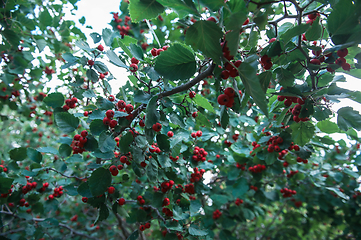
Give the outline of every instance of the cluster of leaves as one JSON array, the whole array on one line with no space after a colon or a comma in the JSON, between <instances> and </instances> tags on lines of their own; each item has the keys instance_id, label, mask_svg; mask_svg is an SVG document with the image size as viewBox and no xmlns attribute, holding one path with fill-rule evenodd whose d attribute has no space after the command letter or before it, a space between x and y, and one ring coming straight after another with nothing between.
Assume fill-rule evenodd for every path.
<instances>
[{"instance_id":1,"label":"cluster of leaves","mask_svg":"<svg viewBox=\"0 0 361 240\"><path fill-rule=\"evenodd\" d=\"M2 71L0 78L1 137L0 194L0 236L9 239L46 238L60 239L64 236L91 239L251 239L303 239L360 238L360 209L361 199L359 173L361 165L360 146L361 115L349 105L333 112L332 103L347 98L361 104L361 92L340 88L336 84L347 80L339 71L361 78L360 53L361 29L360 22L361 2L348 0L319 1L313 0L302 1L214 0L186 1L142 0L122 1L118 12L114 11L110 26L99 33L92 33L89 39L70 21L62 19L64 3L77 8L75 0L61 2L8 0L1 3L0 18L2 42L0 46ZM115 91L110 83L121 77L107 68L111 64L129 71L128 82ZM220 106L216 97L231 90L233 104ZM54 78L63 83L51 91L46 86ZM340 133L346 140L335 141L329 134ZM343 57L349 68L337 64L337 59ZM280 100L285 97L289 99L287 104ZM224 70L232 72L225 78ZM337 124L330 119L337 118Z\"/></svg>"}]
</instances>

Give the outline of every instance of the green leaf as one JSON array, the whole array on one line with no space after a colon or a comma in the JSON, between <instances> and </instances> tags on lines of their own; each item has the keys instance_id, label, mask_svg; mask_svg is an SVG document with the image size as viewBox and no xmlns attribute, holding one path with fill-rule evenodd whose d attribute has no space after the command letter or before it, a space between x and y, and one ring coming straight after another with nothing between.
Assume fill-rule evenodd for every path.
<instances>
[{"instance_id":1,"label":"green leaf","mask_svg":"<svg viewBox=\"0 0 361 240\"><path fill-rule=\"evenodd\" d=\"M147 128L151 128L153 125L153 124L157 123L157 122L159 118L159 114L157 110L157 104L158 96L153 96L150 100L147 106L146 111L147 112L145 120L145 124Z\"/></svg>"},{"instance_id":2,"label":"green leaf","mask_svg":"<svg viewBox=\"0 0 361 240\"><path fill-rule=\"evenodd\" d=\"M90 131L93 135L97 135L96 136L101 134L102 132L107 130L108 128L109 127L102 122L104 121L100 119L96 119L91 122L89 128L90 126Z\"/></svg>"},{"instance_id":3,"label":"green leaf","mask_svg":"<svg viewBox=\"0 0 361 240\"><path fill-rule=\"evenodd\" d=\"M240 178L234 185L233 183L232 190L232 194L235 198L236 197L242 198L244 195L248 190L249 189L247 180L244 178Z\"/></svg>"},{"instance_id":4,"label":"green leaf","mask_svg":"<svg viewBox=\"0 0 361 240\"><path fill-rule=\"evenodd\" d=\"M143 60L144 59L143 52L142 48L138 45L136 44L130 43L129 48L130 46L130 50L132 54L135 58L139 60Z\"/></svg>"},{"instance_id":5,"label":"green leaf","mask_svg":"<svg viewBox=\"0 0 361 240\"><path fill-rule=\"evenodd\" d=\"M168 7L175 11L178 15L180 19L181 19L191 14L195 15L199 15L198 11L197 11L196 7L192 1L174 0L156 0L165 7Z\"/></svg>"},{"instance_id":6,"label":"green leaf","mask_svg":"<svg viewBox=\"0 0 361 240\"><path fill-rule=\"evenodd\" d=\"M228 125L229 121L229 117L226 106L223 106L221 107L220 120L222 128L226 129Z\"/></svg>"},{"instance_id":7,"label":"green leaf","mask_svg":"<svg viewBox=\"0 0 361 240\"><path fill-rule=\"evenodd\" d=\"M313 137L315 132L315 128L311 122L307 121L308 122L302 122L296 123L295 121L292 125L291 123L290 129L292 130L292 139L296 145L297 144L303 146L309 142L312 138Z\"/></svg>"},{"instance_id":8,"label":"green leaf","mask_svg":"<svg viewBox=\"0 0 361 240\"><path fill-rule=\"evenodd\" d=\"M328 120L325 120L318 122L316 125L322 132L330 134L339 132L339 128L337 124Z\"/></svg>"},{"instance_id":9,"label":"green leaf","mask_svg":"<svg viewBox=\"0 0 361 240\"><path fill-rule=\"evenodd\" d=\"M107 57L109 58L110 62L117 66L126 68L130 68L129 67L125 65L115 53L114 51L110 50L109 49L106 53Z\"/></svg>"},{"instance_id":10,"label":"green leaf","mask_svg":"<svg viewBox=\"0 0 361 240\"><path fill-rule=\"evenodd\" d=\"M42 160L42 154L38 151L32 148L27 148L27 155L29 159L37 163L40 163Z\"/></svg>"},{"instance_id":11,"label":"green leaf","mask_svg":"<svg viewBox=\"0 0 361 240\"><path fill-rule=\"evenodd\" d=\"M104 194L104 193L111 184L111 180L112 180L111 174L109 170L102 167L100 167L93 172L87 182L92 196L96 197L101 195Z\"/></svg>"},{"instance_id":12,"label":"green leaf","mask_svg":"<svg viewBox=\"0 0 361 240\"><path fill-rule=\"evenodd\" d=\"M327 19L327 29L330 35L334 35L347 34L351 33L358 24L358 18L360 10L359 3L358 5L354 4L351 0L342 0L344 1L339 1L333 8L333 10Z\"/></svg>"},{"instance_id":13,"label":"green leaf","mask_svg":"<svg viewBox=\"0 0 361 240\"><path fill-rule=\"evenodd\" d=\"M151 95L150 94L140 90L136 90L134 94L134 102L147 104L149 101L151 97Z\"/></svg>"},{"instance_id":14,"label":"green leaf","mask_svg":"<svg viewBox=\"0 0 361 240\"><path fill-rule=\"evenodd\" d=\"M353 110L353 108L351 107L342 107L344 108L340 108L337 113L338 113L337 122L338 125L341 130L346 131L351 127L359 131L361 130L361 117L358 111Z\"/></svg>"},{"instance_id":15,"label":"green leaf","mask_svg":"<svg viewBox=\"0 0 361 240\"><path fill-rule=\"evenodd\" d=\"M116 145L116 143L113 136L112 135L107 133L107 132L104 131L100 134L99 139L99 143L98 141L100 151L104 153L110 151L114 151L114 149Z\"/></svg>"},{"instance_id":16,"label":"green leaf","mask_svg":"<svg viewBox=\"0 0 361 240\"><path fill-rule=\"evenodd\" d=\"M52 93L46 96L43 100L44 103L49 106L54 108L61 107L63 106L64 102L64 97L62 93L56 92L57 93Z\"/></svg>"},{"instance_id":17,"label":"green leaf","mask_svg":"<svg viewBox=\"0 0 361 240\"><path fill-rule=\"evenodd\" d=\"M95 61L93 67L94 65L95 70L96 70L101 73L104 73L109 71L106 65L103 63L99 61Z\"/></svg>"},{"instance_id":18,"label":"green leaf","mask_svg":"<svg viewBox=\"0 0 361 240\"><path fill-rule=\"evenodd\" d=\"M58 154L58 150L52 147L41 147L36 150L43 153L45 153Z\"/></svg>"},{"instance_id":19,"label":"green leaf","mask_svg":"<svg viewBox=\"0 0 361 240\"><path fill-rule=\"evenodd\" d=\"M9 151L10 158L15 161L21 161L27 158L27 148L23 147L18 147L20 148L16 148Z\"/></svg>"},{"instance_id":20,"label":"green leaf","mask_svg":"<svg viewBox=\"0 0 361 240\"><path fill-rule=\"evenodd\" d=\"M293 86L294 82L294 75L288 70L281 67L278 67L272 72L277 74L276 75L276 76L279 83L281 85L284 87L289 87Z\"/></svg>"},{"instance_id":21,"label":"green leaf","mask_svg":"<svg viewBox=\"0 0 361 240\"><path fill-rule=\"evenodd\" d=\"M121 137L119 144L119 145L121 152L127 152L129 151L129 147L130 145L133 141L133 136L129 131L128 133Z\"/></svg>"},{"instance_id":22,"label":"green leaf","mask_svg":"<svg viewBox=\"0 0 361 240\"><path fill-rule=\"evenodd\" d=\"M208 100L199 94L197 94L192 100L200 107L204 108L211 112L215 113L215 110L214 110L212 105L210 104L209 100Z\"/></svg>"},{"instance_id":23,"label":"green leaf","mask_svg":"<svg viewBox=\"0 0 361 240\"><path fill-rule=\"evenodd\" d=\"M317 17L314 21L310 28L309 28L305 34L305 36L308 41L312 41L317 40L321 37L322 32L322 28L319 22L319 17Z\"/></svg>"},{"instance_id":24,"label":"green leaf","mask_svg":"<svg viewBox=\"0 0 361 240\"><path fill-rule=\"evenodd\" d=\"M97 72L93 69L87 69L86 74L87 78L93 82L97 82L98 80L98 76Z\"/></svg>"},{"instance_id":25,"label":"green leaf","mask_svg":"<svg viewBox=\"0 0 361 240\"><path fill-rule=\"evenodd\" d=\"M137 240L139 236L139 230L138 229L134 231L127 239L128 240Z\"/></svg>"},{"instance_id":26,"label":"green leaf","mask_svg":"<svg viewBox=\"0 0 361 240\"><path fill-rule=\"evenodd\" d=\"M304 33L309 29L310 25L311 24L301 24L299 25L294 26L296 27L289 28L281 35L280 36L283 41L283 44L286 45L293 37L298 36Z\"/></svg>"},{"instance_id":27,"label":"green leaf","mask_svg":"<svg viewBox=\"0 0 361 240\"><path fill-rule=\"evenodd\" d=\"M63 158L70 156L72 152L72 147L68 146L70 145L65 144L61 144L59 148L59 152L60 156L65 157Z\"/></svg>"},{"instance_id":28,"label":"green leaf","mask_svg":"<svg viewBox=\"0 0 361 240\"><path fill-rule=\"evenodd\" d=\"M42 52L47 45L47 44L46 40L42 39L36 39L35 41L37 46L39 50L39 52Z\"/></svg>"},{"instance_id":29,"label":"green leaf","mask_svg":"<svg viewBox=\"0 0 361 240\"><path fill-rule=\"evenodd\" d=\"M102 38L101 35L95 32L94 32L90 34L90 36L93 40L94 44L95 44L101 41Z\"/></svg>"},{"instance_id":30,"label":"green leaf","mask_svg":"<svg viewBox=\"0 0 361 240\"><path fill-rule=\"evenodd\" d=\"M62 132L66 133L70 133L77 129L79 124L79 119L73 115L67 112L61 112L55 114L55 118L56 124Z\"/></svg>"},{"instance_id":31,"label":"green leaf","mask_svg":"<svg viewBox=\"0 0 361 240\"><path fill-rule=\"evenodd\" d=\"M106 46L111 46L115 36L113 31L110 29L106 28L102 30L102 37L104 42Z\"/></svg>"},{"instance_id":32,"label":"green leaf","mask_svg":"<svg viewBox=\"0 0 361 240\"><path fill-rule=\"evenodd\" d=\"M163 134L157 134L156 138L157 142L158 145L161 150L167 152L170 150L170 143L168 139L168 136L167 136Z\"/></svg>"},{"instance_id":33,"label":"green leaf","mask_svg":"<svg viewBox=\"0 0 361 240\"><path fill-rule=\"evenodd\" d=\"M202 0L198 1L200 2L207 7L213 11L218 11L220 7L222 7L224 5L224 1L220 0Z\"/></svg>"},{"instance_id":34,"label":"green leaf","mask_svg":"<svg viewBox=\"0 0 361 240\"><path fill-rule=\"evenodd\" d=\"M156 17L160 14L165 10L164 6L154 0L131 0L130 3L129 8L130 16L133 22L139 22L143 20L144 19L151 19Z\"/></svg>"},{"instance_id":35,"label":"green leaf","mask_svg":"<svg viewBox=\"0 0 361 240\"><path fill-rule=\"evenodd\" d=\"M161 156L158 156L158 161L162 168L171 167L172 165L171 161L168 156L163 155L159 155Z\"/></svg>"},{"instance_id":36,"label":"green leaf","mask_svg":"<svg viewBox=\"0 0 361 240\"><path fill-rule=\"evenodd\" d=\"M190 235L197 236L204 236L208 234L209 233L205 230L200 230L198 226L195 224L191 224L188 230Z\"/></svg>"},{"instance_id":37,"label":"green leaf","mask_svg":"<svg viewBox=\"0 0 361 240\"><path fill-rule=\"evenodd\" d=\"M266 116L268 117L268 110L266 100L266 96L264 92L259 90L262 89L260 82L257 75L257 70L250 65L249 63L244 62L239 66L238 71L239 69L239 75L245 88L247 93L251 96L252 96L253 100Z\"/></svg>"},{"instance_id":38,"label":"green leaf","mask_svg":"<svg viewBox=\"0 0 361 240\"><path fill-rule=\"evenodd\" d=\"M89 47L88 43L87 43L82 40L77 40L75 43L76 46L85 51L89 51L93 50Z\"/></svg>"},{"instance_id":39,"label":"green leaf","mask_svg":"<svg viewBox=\"0 0 361 240\"><path fill-rule=\"evenodd\" d=\"M95 225L104 220L108 218L109 216L109 211L108 207L104 204L101 204L99 209L98 216L95 222L94 221L94 225Z\"/></svg>"},{"instance_id":40,"label":"green leaf","mask_svg":"<svg viewBox=\"0 0 361 240\"><path fill-rule=\"evenodd\" d=\"M191 200L189 208L191 217L195 216L202 208L202 206L200 202L196 200L192 201Z\"/></svg>"},{"instance_id":41,"label":"green leaf","mask_svg":"<svg viewBox=\"0 0 361 240\"><path fill-rule=\"evenodd\" d=\"M11 186L14 180L15 179L0 177L0 194L5 194L10 192L8 192L11 188Z\"/></svg>"},{"instance_id":42,"label":"green leaf","mask_svg":"<svg viewBox=\"0 0 361 240\"><path fill-rule=\"evenodd\" d=\"M4 36L9 43L14 46L18 46L19 44L20 38L18 34L11 30L7 29L6 29L1 32L2 36Z\"/></svg>"},{"instance_id":43,"label":"green leaf","mask_svg":"<svg viewBox=\"0 0 361 240\"><path fill-rule=\"evenodd\" d=\"M173 209L173 213L174 217L173 217L174 219L179 221L180 220L184 220L188 218L189 216L189 214L183 213L183 212L182 208L178 206L174 206Z\"/></svg>"},{"instance_id":44,"label":"green leaf","mask_svg":"<svg viewBox=\"0 0 361 240\"><path fill-rule=\"evenodd\" d=\"M45 9L41 12L40 11L39 18L40 24L45 27L47 26L51 26L52 20L52 18L47 8L43 8Z\"/></svg>"},{"instance_id":45,"label":"green leaf","mask_svg":"<svg viewBox=\"0 0 361 240\"><path fill-rule=\"evenodd\" d=\"M222 55L222 51L219 40L223 35L221 28L214 22L201 20L196 22L191 26L187 29L186 36L186 43L192 46L194 50L199 50L205 54L208 57L212 58L216 63L220 63L220 59Z\"/></svg>"},{"instance_id":46,"label":"green leaf","mask_svg":"<svg viewBox=\"0 0 361 240\"><path fill-rule=\"evenodd\" d=\"M154 182L158 181L157 180L158 174L158 165L156 161L155 162L154 158L151 158L147 166L146 172L148 177L149 181Z\"/></svg>"},{"instance_id":47,"label":"green leaf","mask_svg":"<svg viewBox=\"0 0 361 240\"><path fill-rule=\"evenodd\" d=\"M166 78L170 80L183 80L188 79L193 76L196 71L196 63L194 54L185 45L178 43L174 43L176 44L171 45L167 50L163 52L157 57L154 68L158 73L162 75Z\"/></svg>"}]
</instances>

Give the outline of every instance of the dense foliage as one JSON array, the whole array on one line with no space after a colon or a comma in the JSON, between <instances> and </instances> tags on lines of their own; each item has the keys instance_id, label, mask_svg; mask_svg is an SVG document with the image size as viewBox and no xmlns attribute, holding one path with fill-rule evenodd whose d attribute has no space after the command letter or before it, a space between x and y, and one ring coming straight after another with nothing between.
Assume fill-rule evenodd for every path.
<instances>
[{"instance_id":1,"label":"dense foliage","mask_svg":"<svg viewBox=\"0 0 361 240\"><path fill-rule=\"evenodd\" d=\"M333 109L332 104L346 98L361 104L361 92L339 88L336 83L347 81L342 72L361 79L361 0L196 0L133 0L120 2L120 8L109 14L110 24L100 33L93 33L87 38L73 21L64 20L65 5L77 11L77 0L3 0L0 4L1 44L0 107L1 111L0 154L0 239L287 239L361 239L361 199L359 175L361 164L360 145L361 115L351 106ZM107 69L111 65L126 69L130 76L122 76ZM112 89L110 82L129 79L120 89ZM344 139L337 141L329 134L341 133ZM50 91L55 80L62 82Z\"/></svg>"}]
</instances>

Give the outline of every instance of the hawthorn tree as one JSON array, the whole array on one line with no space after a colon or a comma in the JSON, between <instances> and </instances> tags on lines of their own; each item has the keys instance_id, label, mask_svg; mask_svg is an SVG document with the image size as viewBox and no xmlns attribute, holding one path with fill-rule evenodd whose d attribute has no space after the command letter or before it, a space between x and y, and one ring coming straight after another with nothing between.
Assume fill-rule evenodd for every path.
<instances>
[{"instance_id":1,"label":"hawthorn tree","mask_svg":"<svg viewBox=\"0 0 361 240\"><path fill-rule=\"evenodd\" d=\"M1 104L0 239L273 239L361 239L359 171L361 166L360 145L361 116L351 105L334 110L332 104L346 98L361 104L361 93L337 87L337 82L347 81L343 73L361 78L361 27L360 23L361 1L357 0L197 0L133 0L120 2L120 8L114 10L110 25L100 33L94 32L87 38L73 21L63 19L65 5L77 10L77 0L47 1L6 0L1 2L1 50L0 100ZM111 65L126 69L130 75L122 76L107 69ZM111 83L125 78L129 79L120 89L112 89ZM50 92L49 82L56 79L63 83ZM333 132L342 134L343 140L336 141L332 136Z\"/></svg>"}]
</instances>

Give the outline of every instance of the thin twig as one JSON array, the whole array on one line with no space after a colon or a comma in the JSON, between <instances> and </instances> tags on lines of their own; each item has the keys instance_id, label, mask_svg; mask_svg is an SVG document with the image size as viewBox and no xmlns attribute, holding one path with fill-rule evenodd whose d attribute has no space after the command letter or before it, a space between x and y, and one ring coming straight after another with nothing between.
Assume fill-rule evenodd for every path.
<instances>
[{"instance_id":1,"label":"thin twig","mask_svg":"<svg viewBox=\"0 0 361 240\"><path fill-rule=\"evenodd\" d=\"M60 174L65 177L70 178L76 178L78 180L82 180L87 178L82 178L75 176L68 176L60 172L55 169L51 168L47 168L44 170L49 170L54 171Z\"/></svg>"}]
</instances>

